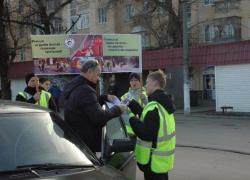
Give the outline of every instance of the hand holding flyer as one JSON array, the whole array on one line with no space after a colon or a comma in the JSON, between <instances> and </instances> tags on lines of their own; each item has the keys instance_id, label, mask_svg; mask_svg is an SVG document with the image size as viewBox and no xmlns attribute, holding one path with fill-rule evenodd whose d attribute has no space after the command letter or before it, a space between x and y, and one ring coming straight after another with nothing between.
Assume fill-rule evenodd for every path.
<instances>
[{"instance_id":1,"label":"hand holding flyer","mask_svg":"<svg viewBox=\"0 0 250 180\"><path fill-rule=\"evenodd\" d=\"M132 95L131 94L127 94L126 98L124 98L121 102L121 104L128 105L129 105L129 104L131 100Z\"/></svg>"},{"instance_id":2,"label":"hand holding flyer","mask_svg":"<svg viewBox=\"0 0 250 180\"><path fill-rule=\"evenodd\" d=\"M116 97L113 101L113 103L111 102L106 102L106 104L107 104L109 108L111 108L116 105L121 104L122 104L120 100Z\"/></svg>"}]
</instances>

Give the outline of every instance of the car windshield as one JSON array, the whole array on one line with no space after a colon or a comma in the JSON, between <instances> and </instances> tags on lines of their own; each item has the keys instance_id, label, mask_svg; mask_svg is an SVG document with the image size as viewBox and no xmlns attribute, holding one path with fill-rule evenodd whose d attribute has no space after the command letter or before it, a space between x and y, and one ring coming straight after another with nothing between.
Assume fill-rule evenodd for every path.
<instances>
[{"instance_id":1,"label":"car windshield","mask_svg":"<svg viewBox=\"0 0 250 180\"><path fill-rule=\"evenodd\" d=\"M23 114L19 114L1 114L0 121L0 171L16 169L17 166L22 166L34 164L47 164L45 163L56 164L89 165L100 164L96 157L90 151L68 127L64 122L53 113L27 113Z\"/></svg>"}]
</instances>

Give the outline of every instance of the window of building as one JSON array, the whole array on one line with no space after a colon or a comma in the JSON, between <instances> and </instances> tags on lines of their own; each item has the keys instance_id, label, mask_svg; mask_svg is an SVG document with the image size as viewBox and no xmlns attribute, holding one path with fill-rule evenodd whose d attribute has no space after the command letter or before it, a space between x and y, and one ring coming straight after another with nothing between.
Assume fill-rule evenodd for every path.
<instances>
[{"instance_id":1,"label":"window of building","mask_svg":"<svg viewBox=\"0 0 250 180\"><path fill-rule=\"evenodd\" d=\"M76 0L73 0L70 4L70 10L71 16L75 16L76 14Z\"/></svg>"},{"instance_id":2,"label":"window of building","mask_svg":"<svg viewBox=\"0 0 250 180\"><path fill-rule=\"evenodd\" d=\"M78 6L78 11L84 10L89 8L89 0L85 0L79 5Z\"/></svg>"},{"instance_id":3,"label":"window of building","mask_svg":"<svg viewBox=\"0 0 250 180\"><path fill-rule=\"evenodd\" d=\"M20 53L19 56L20 57L20 61L25 61L26 60L25 51L24 50L20 50L19 53Z\"/></svg>"},{"instance_id":4,"label":"window of building","mask_svg":"<svg viewBox=\"0 0 250 180\"><path fill-rule=\"evenodd\" d=\"M205 6L210 5L214 5L214 0L203 0L204 7Z\"/></svg>"},{"instance_id":5,"label":"window of building","mask_svg":"<svg viewBox=\"0 0 250 180\"><path fill-rule=\"evenodd\" d=\"M214 39L214 24L209 24L211 25L205 25L204 28L204 42L212 42Z\"/></svg>"},{"instance_id":6,"label":"window of building","mask_svg":"<svg viewBox=\"0 0 250 180\"><path fill-rule=\"evenodd\" d=\"M148 2L143 2L143 14L147 14L148 12L148 6L147 8Z\"/></svg>"},{"instance_id":7,"label":"window of building","mask_svg":"<svg viewBox=\"0 0 250 180\"><path fill-rule=\"evenodd\" d=\"M54 8L54 1L52 0L48 0L47 3L47 10L53 10Z\"/></svg>"},{"instance_id":8,"label":"window of building","mask_svg":"<svg viewBox=\"0 0 250 180\"><path fill-rule=\"evenodd\" d=\"M192 25L191 20L191 3L188 3L187 6L187 28L190 29Z\"/></svg>"},{"instance_id":9,"label":"window of building","mask_svg":"<svg viewBox=\"0 0 250 180\"><path fill-rule=\"evenodd\" d=\"M219 1L217 2L216 0L215 5L215 10L218 11L232 9L239 9L239 4L240 6L239 0L229 0L225 1Z\"/></svg>"},{"instance_id":10,"label":"window of building","mask_svg":"<svg viewBox=\"0 0 250 180\"><path fill-rule=\"evenodd\" d=\"M60 7L61 3L61 0L54 0L54 9L55 9L59 7Z\"/></svg>"},{"instance_id":11,"label":"window of building","mask_svg":"<svg viewBox=\"0 0 250 180\"><path fill-rule=\"evenodd\" d=\"M74 24L76 22L78 18L78 16L72 16L71 19L71 27L73 24L75 25L71 28L71 33L74 34L77 32L77 24Z\"/></svg>"},{"instance_id":12,"label":"window of building","mask_svg":"<svg viewBox=\"0 0 250 180\"><path fill-rule=\"evenodd\" d=\"M88 28L89 26L89 14L88 13L86 14L82 14L80 18L77 23L77 28L79 29Z\"/></svg>"},{"instance_id":13,"label":"window of building","mask_svg":"<svg viewBox=\"0 0 250 180\"><path fill-rule=\"evenodd\" d=\"M249 38L250 36L250 17L249 19Z\"/></svg>"},{"instance_id":14,"label":"window of building","mask_svg":"<svg viewBox=\"0 0 250 180\"><path fill-rule=\"evenodd\" d=\"M62 22L60 21L54 21L53 25L54 25L55 34L60 34L62 29Z\"/></svg>"},{"instance_id":15,"label":"window of building","mask_svg":"<svg viewBox=\"0 0 250 180\"><path fill-rule=\"evenodd\" d=\"M24 5L23 4L23 0L19 0L17 6L17 10L19 13L23 12Z\"/></svg>"},{"instance_id":16,"label":"window of building","mask_svg":"<svg viewBox=\"0 0 250 180\"><path fill-rule=\"evenodd\" d=\"M215 75L206 75L205 78L205 88L208 90L216 89L215 84Z\"/></svg>"},{"instance_id":17,"label":"window of building","mask_svg":"<svg viewBox=\"0 0 250 180\"><path fill-rule=\"evenodd\" d=\"M134 5L132 4L133 5L128 5L124 7L124 21L129 21L132 16L134 16Z\"/></svg>"},{"instance_id":18,"label":"window of building","mask_svg":"<svg viewBox=\"0 0 250 180\"><path fill-rule=\"evenodd\" d=\"M228 18L215 19L214 32L215 30L215 39L217 40L229 38L241 38L241 18L239 17L226 17Z\"/></svg>"},{"instance_id":19,"label":"window of building","mask_svg":"<svg viewBox=\"0 0 250 180\"><path fill-rule=\"evenodd\" d=\"M24 36L25 29L24 26L21 26L19 30L19 37L21 38L25 37Z\"/></svg>"},{"instance_id":20,"label":"window of building","mask_svg":"<svg viewBox=\"0 0 250 180\"><path fill-rule=\"evenodd\" d=\"M143 32L139 33L141 34L141 43L142 49L144 49L148 47L149 47L149 33Z\"/></svg>"},{"instance_id":21,"label":"window of building","mask_svg":"<svg viewBox=\"0 0 250 180\"><path fill-rule=\"evenodd\" d=\"M34 35L44 35L45 34L42 29L38 28L36 28L34 33L36 34Z\"/></svg>"},{"instance_id":22,"label":"window of building","mask_svg":"<svg viewBox=\"0 0 250 180\"><path fill-rule=\"evenodd\" d=\"M158 10L157 8L158 12L159 15L166 14L166 10L165 10L161 7L158 6ZM164 4L165 4L167 0L157 0L160 2Z\"/></svg>"},{"instance_id":23,"label":"window of building","mask_svg":"<svg viewBox=\"0 0 250 180\"><path fill-rule=\"evenodd\" d=\"M102 9L98 9L98 20L99 24L107 23L106 22L106 9L100 8Z\"/></svg>"}]
</instances>

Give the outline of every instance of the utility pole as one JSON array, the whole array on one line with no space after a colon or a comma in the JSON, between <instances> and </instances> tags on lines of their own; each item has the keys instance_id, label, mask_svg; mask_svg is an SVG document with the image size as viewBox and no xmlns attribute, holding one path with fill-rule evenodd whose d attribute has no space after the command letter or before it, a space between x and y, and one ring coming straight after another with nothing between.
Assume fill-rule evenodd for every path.
<instances>
[{"instance_id":1,"label":"utility pole","mask_svg":"<svg viewBox=\"0 0 250 180\"><path fill-rule=\"evenodd\" d=\"M182 0L182 12L183 30L183 78L184 100L184 114L190 114L190 98L189 81L189 74L188 51L188 41L187 24L187 1L189 0Z\"/></svg>"}]
</instances>

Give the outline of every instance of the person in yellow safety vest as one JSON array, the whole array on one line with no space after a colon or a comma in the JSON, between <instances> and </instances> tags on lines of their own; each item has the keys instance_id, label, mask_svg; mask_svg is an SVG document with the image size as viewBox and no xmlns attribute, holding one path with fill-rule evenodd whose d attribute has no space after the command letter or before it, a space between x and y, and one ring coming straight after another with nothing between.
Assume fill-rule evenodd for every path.
<instances>
[{"instance_id":1,"label":"person in yellow safety vest","mask_svg":"<svg viewBox=\"0 0 250 180\"><path fill-rule=\"evenodd\" d=\"M166 77L162 70L157 71L153 72L148 75L145 87L148 96L149 102L143 109L139 103L133 100L126 98L124 102L129 102L129 107L134 114L138 114L140 118L134 116L130 118L130 124L134 132L137 137L137 141L136 145L135 154L137 160L137 164L140 170L144 172L145 180L168 180L168 172L172 169L174 165L175 149L176 142L175 127L175 121L173 113L175 112L175 107L174 103L173 96L166 93L164 90L166 83Z\"/></svg>"},{"instance_id":2,"label":"person in yellow safety vest","mask_svg":"<svg viewBox=\"0 0 250 180\"><path fill-rule=\"evenodd\" d=\"M16 97L16 101L20 101L29 103L38 105L38 101L40 101L40 106L42 106L46 108L48 108L56 112L56 106L54 102L51 98L51 94L47 93L46 91L42 90L40 92L36 92L36 82L34 73L28 73L25 78L27 86L22 93L20 91ZM39 84L39 81L38 82Z\"/></svg>"},{"instance_id":3,"label":"person in yellow safety vest","mask_svg":"<svg viewBox=\"0 0 250 180\"><path fill-rule=\"evenodd\" d=\"M50 103L48 104L51 104L52 110L57 113L57 109L58 109L54 100L53 96L48 92L51 84L50 81L51 80L46 77L42 77L39 79L39 83L40 87L39 85L39 90L43 91L42 90L47 92L49 94L50 98Z\"/></svg>"},{"instance_id":4,"label":"person in yellow safety vest","mask_svg":"<svg viewBox=\"0 0 250 180\"><path fill-rule=\"evenodd\" d=\"M130 87L128 92L124 94L121 98L121 100L125 100L123 99L128 98L133 99L141 104L143 103L143 108L148 102L148 101L145 89L143 88L142 94L141 92L140 75L137 73L133 73L135 72L131 73L129 77ZM130 137L133 137L134 135L134 133L129 123L129 118L133 116L135 116L134 115L130 109L128 107L125 112L125 113L122 114L123 119L125 123L127 131Z\"/></svg>"}]
</instances>

